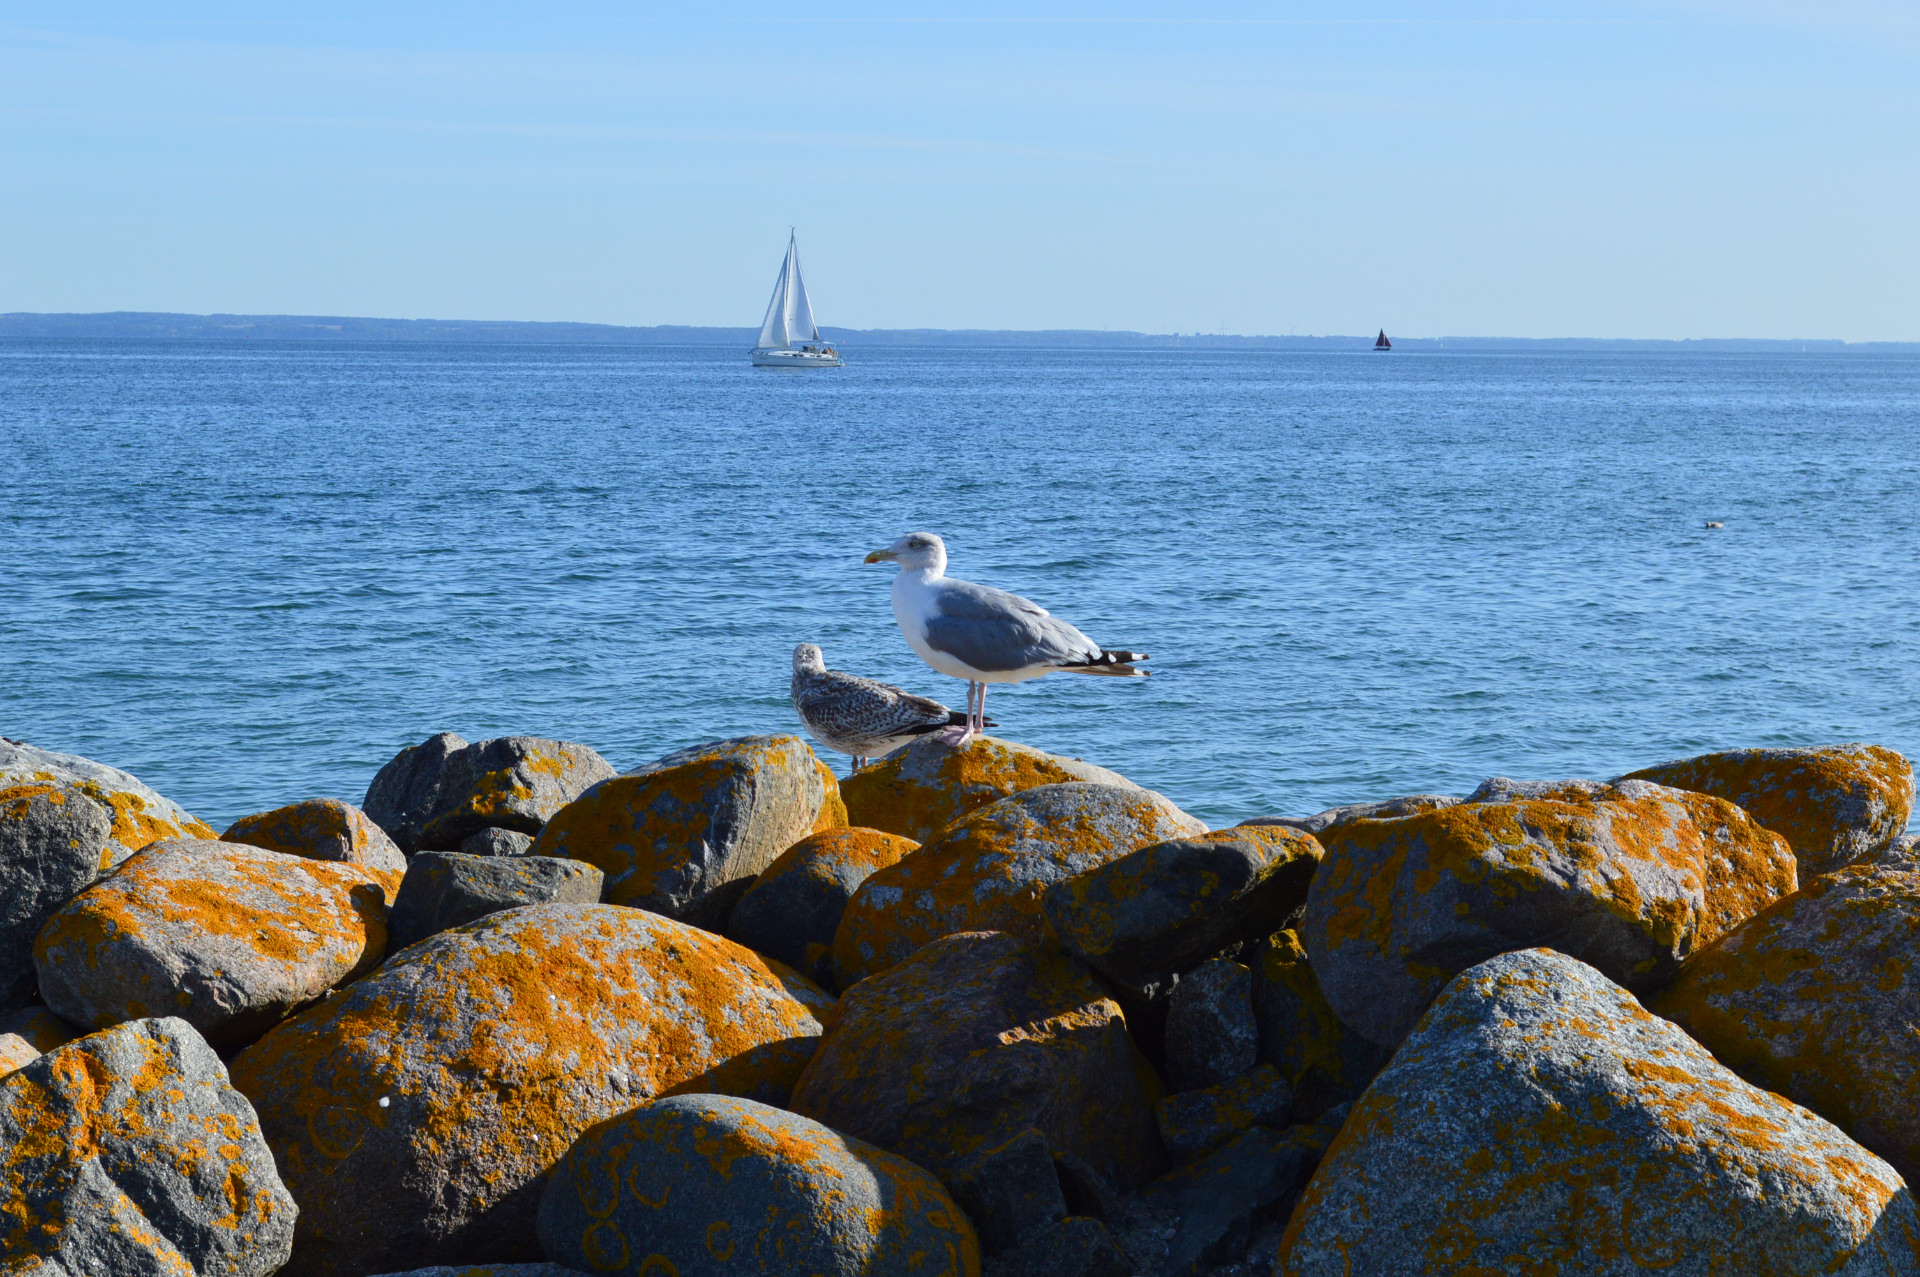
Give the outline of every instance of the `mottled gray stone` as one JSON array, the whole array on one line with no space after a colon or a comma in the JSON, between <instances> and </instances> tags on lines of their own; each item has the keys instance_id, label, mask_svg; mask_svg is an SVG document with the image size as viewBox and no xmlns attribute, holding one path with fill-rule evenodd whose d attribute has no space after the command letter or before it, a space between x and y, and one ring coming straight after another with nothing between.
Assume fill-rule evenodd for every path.
<instances>
[{"instance_id":1,"label":"mottled gray stone","mask_svg":"<svg viewBox=\"0 0 1920 1277\"><path fill-rule=\"evenodd\" d=\"M499 857L518 857L530 854L534 843L534 836L521 832L493 827L488 827L469 835L461 841L458 851L469 855Z\"/></svg>"},{"instance_id":2,"label":"mottled gray stone","mask_svg":"<svg viewBox=\"0 0 1920 1277\"><path fill-rule=\"evenodd\" d=\"M158 840L180 838L215 838L214 831L128 773L80 756L57 753L15 741L0 740L0 790L22 782L47 781L74 786L110 809L114 821L102 869L120 864L126 857Z\"/></svg>"},{"instance_id":3,"label":"mottled gray stone","mask_svg":"<svg viewBox=\"0 0 1920 1277\"><path fill-rule=\"evenodd\" d=\"M434 814L448 758L469 745L465 739L447 731L402 750L378 771L360 805L363 811L393 838L406 854L418 849L423 828Z\"/></svg>"},{"instance_id":4,"label":"mottled gray stone","mask_svg":"<svg viewBox=\"0 0 1920 1277\"><path fill-rule=\"evenodd\" d=\"M168 1018L135 1021L99 1032L49 1052L0 1081L0 1214L0 1271L78 1277L141 1277L193 1273L240 1277L266 1277L290 1256L297 1208L281 1182L249 1102L230 1086L225 1068L207 1043L183 1020Z\"/></svg>"},{"instance_id":5,"label":"mottled gray stone","mask_svg":"<svg viewBox=\"0 0 1920 1277\"><path fill-rule=\"evenodd\" d=\"M598 903L603 876L600 870L582 862L540 857L482 857L453 852L419 852L411 860L387 920L390 951L397 951L425 938L501 910L545 903Z\"/></svg>"},{"instance_id":6,"label":"mottled gray stone","mask_svg":"<svg viewBox=\"0 0 1920 1277\"><path fill-rule=\"evenodd\" d=\"M864 828L838 828L804 837L773 860L731 910L726 924L729 937L818 979L820 973L831 977L831 945L845 907L857 889L872 873L891 865L920 846L909 838Z\"/></svg>"},{"instance_id":7,"label":"mottled gray stone","mask_svg":"<svg viewBox=\"0 0 1920 1277\"><path fill-rule=\"evenodd\" d=\"M1165 1096L1156 1107L1156 1116L1163 1142L1177 1163L1188 1163L1222 1146L1254 1126L1284 1127L1294 1104L1294 1091L1291 1083L1270 1064L1259 1064L1240 1076L1211 1087Z\"/></svg>"},{"instance_id":8,"label":"mottled gray stone","mask_svg":"<svg viewBox=\"0 0 1920 1277\"><path fill-rule=\"evenodd\" d=\"M99 876L112 827L111 811L70 783L25 781L0 784L0 1013L26 1005L34 995L36 976L32 961L33 941L44 923L60 907Z\"/></svg>"},{"instance_id":9,"label":"mottled gray stone","mask_svg":"<svg viewBox=\"0 0 1920 1277\"><path fill-rule=\"evenodd\" d=\"M363 810L336 799L313 799L241 818L223 833L220 841L245 844L311 859L358 864L375 871L382 881L396 884L406 870L406 859L397 845Z\"/></svg>"},{"instance_id":10,"label":"mottled gray stone","mask_svg":"<svg viewBox=\"0 0 1920 1277\"><path fill-rule=\"evenodd\" d=\"M551 816L596 783L616 775L612 767L588 746L544 738L513 736L468 743L452 733L441 733L401 752L376 775L361 806L409 855L420 850L453 850L467 837L491 826L536 836Z\"/></svg>"},{"instance_id":11,"label":"mottled gray stone","mask_svg":"<svg viewBox=\"0 0 1920 1277\"><path fill-rule=\"evenodd\" d=\"M1213 1086L1233 1079L1254 1066L1258 1057L1258 1032L1251 999L1251 976L1248 968L1231 960L1219 959L1201 964L1185 975L1171 991L1165 1035L1165 1059L1170 1089L1178 1092Z\"/></svg>"},{"instance_id":12,"label":"mottled gray stone","mask_svg":"<svg viewBox=\"0 0 1920 1277\"><path fill-rule=\"evenodd\" d=\"M1103 1223L1092 1218L1074 1217L1055 1222L1025 1239L1022 1244L988 1262L983 1271L983 1277L1133 1277L1134 1266L1124 1251L1116 1244Z\"/></svg>"},{"instance_id":13,"label":"mottled gray stone","mask_svg":"<svg viewBox=\"0 0 1920 1277\"><path fill-rule=\"evenodd\" d=\"M984 1254L993 1255L1008 1249L1030 1234L1066 1217L1067 1207L1045 1136L1031 1127L1005 1143L979 1153L947 1177L948 1186L975 1226Z\"/></svg>"},{"instance_id":14,"label":"mottled gray stone","mask_svg":"<svg viewBox=\"0 0 1920 1277\"><path fill-rule=\"evenodd\" d=\"M383 1274L379 1277L589 1277L578 1270L550 1263L507 1263L432 1267L415 1269L402 1273Z\"/></svg>"},{"instance_id":15,"label":"mottled gray stone","mask_svg":"<svg viewBox=\"0 0 1920 1277\"><path fill-rule=\"evenodd\" d=\"M1336 806L1304 818L1265 818L1246 821L1245 825L1281 825L1317 835L1359 819L1392 819L1454 805L1462 800L1454 796L1433 794L1417 794L1389 800Z\"/></svg>"},{"instance_id":16,"label":"mottled gray stone","mask_svg":"<svg viewBox=\"0 0 1920 1277\"><path fill-rule=\"evenodd\" d=\"M955 1277L977 1270L979 1248L966 1218L931 1174L910 1162L782 1109L734 1097L695 1094L667 1097L589 1129L567 1150L541 1195L537 1225L543 1251L556 1261L589 1271L628 1274L657 1271L684 1277L734 1277L741 1273L774 1272L840 1277L896 1272Z\"/></svg>"}]
</instances>

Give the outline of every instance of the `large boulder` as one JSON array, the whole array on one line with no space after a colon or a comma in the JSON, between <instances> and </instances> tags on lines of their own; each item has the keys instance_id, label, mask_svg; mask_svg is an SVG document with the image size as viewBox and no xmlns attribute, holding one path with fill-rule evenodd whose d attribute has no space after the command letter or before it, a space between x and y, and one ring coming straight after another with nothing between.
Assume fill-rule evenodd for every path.
<instances>
[{"instance_id":1,"label":"large boulder","mask_svg":"<svg viewBox=\"0 0 1920 1277\"><path fill-rule=\"evenodd\" d=\"M1003 1143L1029 1127L1040 1130L1052 1150L1081 1158L1109 1181L1128 1187L1146 1183L1165 1163L1153 1116L1160 1084L1129 1035L1120 1008L1078 962L1006 933L961 933L928 944L900 965L851 987L840 999L840 1015L792 1092L793 1110L906 1157L946 1178L980 1151Z\"/></svg>"},{"instance_id":2,"label":"large boulder","mask_svg":"<svg viewBox=\"0 0 1920 1277\"><path fill-rule=\"evenodd\" d=\"M396 893L407 868L406 858L389 836L360 809L336 799L319 799L299 802L241 818L219 836L223 842L244 844L317 860L364 866L386 888L389 899Z\"/></svg>"},{"instance_id":3,"label":"large boulder","mask_svg":"<svg viewBox=\"0 0 1920 1277\"><path fill-rule=\"evenodd\" d=\"M183 1020L168 1018L130 1022L54 1049L0 1081L0 1272L65 1277L219 1274L225 1277L262 1277L279 1269L290 1253L297 1213L247 1099L230 1086L226 1069L211 1048Z\"/></svg>"},{"instance_id":4,"label":"large boulder","mask_svg":"<svg viewBox=\"0 0 1920 1277\"><path fill-rule=\"evenodd\" d=\"M110 809L113 818L107 846L103 851L103 871L152 843L165 839L215 839L214 831L129 774L79 756L56 753L0 737L0 788L35 782L73 786Z\"/></svg>"},{"instance_id":5,"label":"large boulder","mask_svg":"<svg viewBox=\"0 0 1920 1277\"><path fill-rule=\"evenodd\" d=\"M1920 868L1856 865L1814 879L1688 959L1678 980L1653 1003L1653 1009L1677 1023L1745 1078L1813 1109L1894 1165L1911 1184L1920 1173L1920 1054L1915 1051L1915 1025L1920 1023Z\"/></svg>"},{"instance_id":6,"label":"large boulder","mask_svg":"<svg viewBox=\"0 0 1920 1277\"><path fill-rule=\"evenodd\" d=\"M1722 799L1630 779L1611 787L1586 781L1521 783L1496 778L1457 805L1390 820L1359 820L1330 831L1299 930L1326 998L1343 1021L1376 1043L1395 1045L1450 977L1479 961L1515 947L1546 944L1590 963L1630 987L1647 988L1672 978L1682 958L1797 886L1793 854L1783 838L1755 824L1743 810Z\"/></svg>"},{"instance_id":7,"label":"large boulder","mask_svg":"<svg viewBox=\"0 0 1920 1277\"><path fill-rule=\"evenodd\" d=\"M554 816L537 838L532 854L586 860L606 873L606 901L643 908L718 930L725 924L720 902L733 903L732 896L716 896L727 884L759 874L787 849L807 835L847 824L835 777L798 736L745 736L672 753L641 770L600 782Z\"/></svg>"},{"instance_id":8,"label":"large boulder","mask_svg":"<svg viewBox=\"0 0 1920 1277\"><path fill-rule=\"evenodd\" d=\"M604 879L598 868L582 862L545 857L490 857L448 852L420 852L413 856L388 917L389 948L395 952L429 936L506 909L546 903L599 903Z\"/></svg>"},{"instance_id":9,"label":"large boulder","mask_svg":"<svg viewBox=\"0 0 1920 1277\"><path fill-rule=\"evenodd\" d=\"M1054 755L1009 741L979 735L960 748L936 734L923 737L850 777L842 787L850 824L879 829L925 843L962 817L1012 794L1045 785L1074 782L1133 787L1125 777L1074 758Z\"/></svg>"},{"instance_id":10,"label":"large boulder","mask_svg":"<svg viewBox=\"0 0 1920 1277\"><path fill-rule=\"evenodd\" d=\"M807 836L782 853L757 879L733 907L727 922L727 934L733 939L822 981L831 979L831 944L848 900L869 875L894 864L920 845L910 839L868 828L846 827Z\"/></svg>"},{"instance_id":11,"label":"large boulder","mask_svg":"<svg viewBox=\"0 0 1920 1277\"><path fill-rule=\"evenodd\" d=\"M1274 1267L1278 1277L1366 1273L1373 1277L1453 1272L1508 1272L1522 1255L1539 1270L1571 1275L1663 1270L1677 1274L1920 1274L1920 1221L1906 1187L1894 1169L1810 1111L1746 1083L1673 1025L1646 1012L1630 993L1584 963L1548 949L1509 952L1471 968L1450 983L1350 1114L1291 1218Z\"/></svg>"},{"instance_id":12,"label":"large boulder","mask_svg":"<svg viewBox=\"0 0 1920 1277\"><path fill-rule=\"evenodd\" d=\"M1302 1117L1313 1117L1334 1106L1357 1098L1388 1058L1390 1051L1352 1031L1338 1019L1321 991L1306 951L1293 929L1276 932L1251 951L1252 999L1259 1046L1259 1058L1275 1067L1291 1083L1297 1098L1295 1110Z\"/></svg>"},{"instance_id":13,"label":"large boulder","mask_svg":"<svg viewBox=\"0 0 1920 1277\"><path fill-rule=\"evenodd\" d=\"M189 1022L217 1048L239 1047L294 1010L377 964L386 950L385 889L365 866L307 859L240 844L188 839L154 844L54 913L35 942L34 961L43 998L54 1012L75 1024L98 1028L167 1011Z\"/></svg>"},{"instance_id":14,"label":"large boulder","mask_svg":"<svg viewBox=\"0 0 1920 1277\"><path fill-rule=\"evenodd\" d=\"M376 972L266 1034L234 1061L234 1083L253 1100L293 1195L302 1203L301 1249L286 1274L349 1277L404 1268L425 1255L449 1262L538 1259L533 1222L543 1178L587 1127L675 1089L781 1099L816 1046L830 999L799 976L715 935L645 911L606 905L547 904L500 912L440 934L397 954Z\"/></svg>"},{"instance_id":15,"label":"large boulder","mask_svg":"<svg viewBox=\"0 0 1920 1277\"><path fill-rule=\"evenodd\" d=\"M34 938L52 913L97 878L105 867L112 824L112 811L69 782L32 781L0 784L0 1013L26 1005L36 988L31 956Z\"/></svg>"},{"instance_id":16,"label":"large boulder","mask_svg":"<svg viewBox=\"0 0 1920 1277\"><path fill-rule=\"evenodd\" d=\"M558 811L593 785L616 774L600 755L585 745L537 737L511 736L470 743L451 733L441 733L398 754L374 777L362 806L368 815L394 838L403 851L458 849L463 840L486 828L498 828L534 835Z\"/></svg>"},{"instance_id":17,"label":"large boulder","mask_svg":"<svg viewBox=\"0 0 1920 1277\"><path fill-rule=\"evenodd\" d=\"M628 1277L672 1273L680 1277L727 1277L747 1273L787 1273L839 1277L978 1277L980 1250L968 1221L936 1178L911 1162L790 1112L746 1099L709 1094L688 1094L661 1099L595 1126L573 1143L546 1186L538 1214L539 1235L548 1257L582 1270Z\"/></svg>"},{"instance_id":18,"label":"large boulder","mask_svg":"<svg viewBox=\"0 0 1920 1277\"><path fill-rule=\"evenodd\" d=\"M1043 897L1046 918L1063 947L1135 995L1155 996L1171 985L1174 977L1229 946L1271 933L1304 903L1323 849L1312 835L1279 825L1249 825L1153 844L1048 886Z\"/></svg>"},{"instance_id":19,"label":"large boulder","mask_svg":"<svg viewBox=\"0 0 1920 1277\"><path fill-rule=\"evenodd\" d=\"M1914 804L1914 775L1908 760L1894 750L1858 743L1811 748L1733 750L1676 760L1630 773L1627 777L1716 796L1739 805L1760 825L1784 836L1795 852L1802 881L1885 851L1905 828Z\"/></svg>"},{"instance_id":20,"label":"large boulder","mask_svg":"<svg viewBox=\"0 0 1920 1277\"><path fill-rule=\"evenodd\" d=\"M1151 844L1205 833L1205 826L1157 794L1136 787L1076 782L1027 789L974 811L933 842L868 877L847 905L834 940L834 967L842 986L899 962L921 946L944 935L971 930L1007 931L1038 939L1043 933L1042 897L1050 884L1065 881Z\"/></svg>"}]
</instances>

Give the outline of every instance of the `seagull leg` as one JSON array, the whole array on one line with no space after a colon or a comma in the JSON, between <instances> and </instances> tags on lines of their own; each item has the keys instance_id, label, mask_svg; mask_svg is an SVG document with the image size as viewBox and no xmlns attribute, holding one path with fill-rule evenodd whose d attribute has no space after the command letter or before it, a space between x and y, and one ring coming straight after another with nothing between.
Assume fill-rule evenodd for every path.
<instances>
[{"instance_id":1,"label":"seagull leg","mask_svg":"<svg viewBox=\"0 0 1920 1277\"><path fill-rule=\"evenodd\" d=\"M973 728L974 734L984 736L985 732L985 724L984 701L987 688L987 684L983 682L978 684L978 692L975 704L975 719Z\"/></svg>"}]
</instances>

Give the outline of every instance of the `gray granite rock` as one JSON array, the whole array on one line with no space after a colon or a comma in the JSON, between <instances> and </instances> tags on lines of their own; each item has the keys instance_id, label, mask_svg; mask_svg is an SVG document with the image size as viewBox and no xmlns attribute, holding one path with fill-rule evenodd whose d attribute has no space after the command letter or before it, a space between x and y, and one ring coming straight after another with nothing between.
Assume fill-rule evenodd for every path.
<instances>
[{"instance_id":1,"label":"gray granite rock","mask_svg":"<svg viewBox=\"0 0 1920 1277\"><path fill-rule=\"evenodd\" d=\"M470 855L496 857L516 857L530 855L535 840L532 835L516 831L492 827L480 830L462 839L458 851Z\"/></svg>"},{"instance_id":2,"label":"gray granite rock","mask_svg":"<svg viewBox=\"0 0 1920 1277\"><path fill-rule=\"evenodd\" d=\"M1354 1032L1338 1019L1319 987L1308 956L1295 931L1288 929L1276 933L1249 953L1254 1011L1261 1059L1271 1064L1295 1086L1295 1116L1310 1120L1329 1107L1358 1097L1392 1052Z\"/></svg>"},{"instance_id":3,"label":"gray granite rock","mask_svg":"<svg viewBox=\"0 0 1920 1277\"><path fill-rule=\"evenodd\" d=\"M1248 968L1237 962L1221 959L1203 963L1186 974L1171 991L1165 1034L1165 1059L1169 1086L1175 1091L1196 1090L1226 1082L1250 1070L1258 1059L1258 1033L1251 997L1251 976Z\"/></svg>"},{"instance_id":4,"label":"gray granite rock","mask_svg":"<svg viewBox=\"0 0 1920 1277\"><path fill-rule=\"evenodd\" d=\"M112 826L111 811L72 784L53 781L0 782L0 1013L27 1005L37 985L31 956L35 937L51 914L100 876Z\"/></svg>"},{"instance_id":5,"label":"gray granite rock","mask_svg":"<svg viewBox=\"0 0 1920 1277\"><path fill-rule=\"evenodd\" d=\"M982 1277L1133 1277L1135 1270L1130 1258L1115 1242L1102 1222L1091 1218L1073 1217L1052 1224L1026 1238L1020 1245L987 1262Z\"/></svg>"},{"instance_id":6,"label":"gray granite rock","mask_svg":"<svg viewBox=\"0 0 1920 1277\"><path fill-rule=\"evenodd\" d=\"M1225 1144L1255 1126L1285 1128L1294 1104L1294 1091L1291 1083L1270 1064L1261 1064L1226 1082L1201 1090L1186 1091L1164 1097L1155 1108L1161 1138L1176 1163L1191 1162Z\"/></svg>"},{"instance_id":7,"label":"gray granite rock","mask_svg":"<svg viewBox=\"0 0 1920 1277\"><path fill-rule=\"evenodd\" d=\"M466 739L444 731L401 751L378 771L360 806L408 855L419 847L423 828L435 813L443 777L449 757L468 746Z\"/></svg>"},{"instance_id":8,"label":"gray granite rock","mask_svg":"<svg viewBox=\"0 0 1920 1277\"><path fill-rule=\"evenodd\" d=\"M402 1273L383 1274L379 1277L589 1277L578 1270L550 1263L506 1263L451 1266L438 1266L415 1269Z\"/></svg>"},{"instance_id":9,"label":"gray granite rock","mask_svg":"<svg viewBox=\"0 0 1920 1277\"><path fill-rule=\"evenodd\" d=\"M183 1020L168 1018L130 1022L55 1048L0 1082L0 1271L78 1277L141 1277L188 1273L262 1277L279 1269L290 1256L297 1208L281 1182L250 1103L230 1085L225 1067L204 1040Z\"/></svg>"},{"instance_id":10,"label":"gray granite rock","mask_svg":"<svg viewBox=\"0 0 1920 1277\"><path fill-rule=\"evenodd\" d=\"M303 801L242 818L221 834L222 841L256 846L286 854L321 860L362 865L374 871L383 883L395 888L406 869L406 859L396 844L363 810L336 799L320 799Z\"/></svg>"},{"instance_id":11,"label":"gray granite rock","mask_svg":"<svg viewBox=\"0 0 1920 1277\"><path fill-rule=\"evenodd\" d=\"M731 910L726 926L729 937L814 977L831 976L831 944L848 900L868 877L920 847L908 838L872 829L844 827L804 837L770 863Z\"/></svg>"},{"instance_id":12,"label":"gray granite rock","mask_svg":"<svg viewBox=\"0 0 1920 1277\"><path fill-rule=\"evenodd\" d=\"M501 910L545 903L598 903L601 894L602 871L582 862L540 857L484 857L452 852L419 852L411 859L387 920L390 951L397 951L425 938Z\"/></svg>"},{"instance_id":13,"label":"gray granite rock","mask_svg":"<svg viewBox=\"0 0 1920 1277\"><path fill-rule=\"evenodd\" d=\"M1454 796L1433 794L1417 794L1390 800L1337 806L1303 818L1266 818L1247 821L1246 825L1282 825L1317 835L1360 819L1393 819L1454 805L1462 800Z\"/></svg>"},{"instance_id":14,"label":"gray granite rock","mask_svg":"<svg viewBox=\"0 0 1920 1277\"><path fill-rule=\"evenodd\" d=\"M984 1253L992 1255L1005 1251L1032 1233L1067 1217L1067 1206L1044 1134L1030 1127L1007 1142L979 1153L947 1176L947 1185L974 1225Z\"/></svg>"},{"instance_id":15,"label":"gray granite rock","mask_svg":"<svg viewBox=\"0 0 1920 1277\"><path fill-rule=\"evenodd\" d=\"M933 1176L915 1164L782 1109L734 1097L697 1094L664 1098L590 1128L567 1150L541 1195L537 1225L544 1253L563 1264L603 1274L673 1273L678 1277L727 1277L756 1272L862 1277L867 1274L911 1273L934 1277L969 1277L978 1270L978 1245L966 1218Z\"/></svg>"},{"instance_id":16,"label":"gray granite rock","mask_svg":"<svg viewBox=\"0 0 1920 1277\"><path fill-rule=\"evenodd\" d=\"M612 767L588 746L544 738L513 736L468 743L452 733L441 733L401 752L376 775L361 806L409 855L419 850L452 850L481 829L500 828L536 836L551 816L596 783L616 775Z\"/></svg>"},{"instance_id":17,"label":"gray granite rock","mask_svg":"<svg viewBox=\"0 0 1920 1277\"><path fill-rule=\"evenodd\" d=\"M57 753L15 741L0 739L0 790L22 783L45 782L73 786L110 809L113 824L101 869L112 867L142 848L164 839L214 839L215 832L130 774L80 756Z\"/></svg>"}]
</instances>

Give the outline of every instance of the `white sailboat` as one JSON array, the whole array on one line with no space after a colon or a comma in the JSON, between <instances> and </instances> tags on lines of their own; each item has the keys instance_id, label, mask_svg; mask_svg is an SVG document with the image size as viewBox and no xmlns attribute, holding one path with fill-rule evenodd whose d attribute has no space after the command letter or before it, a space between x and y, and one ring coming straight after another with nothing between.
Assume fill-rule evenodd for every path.
<instances>
[{"instance_id":1,"label":"white sailboat","mask_svg":"<svg viewBox=\"0 0 1920 1277\"><path fill-rule=\"evenodd\" d=\"M844 362L832 345L821 338L806 291L797 251L797 237L790 231L789 247L775 286L752 359L755 367L840 367Z\"/></svg>"}]
</instances>

